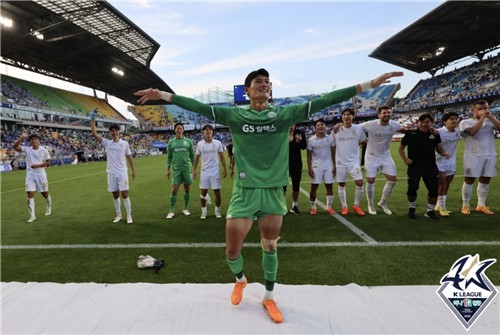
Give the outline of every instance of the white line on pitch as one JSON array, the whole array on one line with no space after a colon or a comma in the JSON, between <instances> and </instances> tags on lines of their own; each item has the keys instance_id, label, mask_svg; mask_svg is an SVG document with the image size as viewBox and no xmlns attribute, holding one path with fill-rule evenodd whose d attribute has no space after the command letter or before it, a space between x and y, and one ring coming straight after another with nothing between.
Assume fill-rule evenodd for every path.
<instances>
[{"instance_id":1,"label":"white line on pitch","mask_svg":"<svg viewBox=\"0 0 500 335\"><path fill-rule=\"evenodd\" d=\"M371 244L377 244L378 242L370 236L360 229L343 217L337 214L333 214L332 216L361 238L364 241ZM316 200L317 203L321 208L326 209L326 205L317 199ZM301 193L303 193L308 199L310 196L310 194L302 188L300 188Z\"/></svg>"},{"instance_id":2,"label":"white line on pitch","mask_svg":"<svg viewBox=\"0 0 500 335\"><path fill-rule=\"evenodd\" d=\"M500 241L393 241L372 243L360 242L307 242L303 243L299 242L288 242L284 241L279 243L279 248L309 248L314 247L318 248L327 247L409 247L432 246L500 246ZM221 242L217 243L162 243L116 244L55 244L39 245L35 244L27 245L4 245L0 246L1 250L19 250L42 249L123 249L156 248L224 248L226 243ZM261 243L245 243L244 246L246 247L261 248Z\"/></svg>"}]
</instances>

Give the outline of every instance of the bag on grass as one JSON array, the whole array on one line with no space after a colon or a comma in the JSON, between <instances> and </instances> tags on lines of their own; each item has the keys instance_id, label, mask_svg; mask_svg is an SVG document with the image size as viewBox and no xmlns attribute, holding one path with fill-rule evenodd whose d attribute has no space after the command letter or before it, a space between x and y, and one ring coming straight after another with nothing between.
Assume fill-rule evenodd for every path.
<instances>
[{"instance_id":1,"label":"bag on grass","mask_svg":"<svg viewBox=\"0 0 500 335\"><path fill-rule=\"evenodd\" d=\"M137 261L137 264L138 268L142 269L147 268L154 268L156 272L159 272L160 270L164 265L164 260L158 260L149 255L143 256L145 255L140 255Z\"/></svg>"}]
</instances>

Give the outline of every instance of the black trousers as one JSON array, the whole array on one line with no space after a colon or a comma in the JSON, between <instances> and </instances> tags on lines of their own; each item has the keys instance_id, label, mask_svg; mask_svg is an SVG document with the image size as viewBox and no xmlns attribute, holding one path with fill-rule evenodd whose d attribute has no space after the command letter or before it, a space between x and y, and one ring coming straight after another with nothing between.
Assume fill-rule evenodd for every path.
<instances>
[{"instance_id":1,"label":"black trousers","mask_svg":"<svg viewBox=\"0 0 500 335\"><path fill-rule=\"evenodd\" d=\"M434 164L432 164L428 166L417 166L409 165L407 170L408 180L408 187L407 196L416 196L419 188L420 180L423 179L425 185L428 191L428 197L438 197L438 176L439 172L437 166Z\"/></svg>"}]
</instances>

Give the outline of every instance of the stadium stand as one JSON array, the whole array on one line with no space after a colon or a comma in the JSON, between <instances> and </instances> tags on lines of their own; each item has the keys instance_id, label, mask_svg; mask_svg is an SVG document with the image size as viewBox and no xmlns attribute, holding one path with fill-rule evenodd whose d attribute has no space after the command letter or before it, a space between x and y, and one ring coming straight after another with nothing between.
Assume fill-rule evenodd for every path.
<instances>
[{"instance_id":1,"label":"stadium stand","mask_svg":"<svg viewBox=\"0 0 500 335\"><path fill-rule=\"evenodd\" d=\"M13 108L17 106L33 107L40 110L87 116L94 108L98 108L101 115L109 119L126 120L123 116L110 105L102 99L39 84L8 76L2 76L1 100L2 104L9 105Z\"/></svg>"},{"instance_id":2,"label":"stadium stand","mask_svg":"<svg viewBox=\"0 0 500 335\"><path fill-rule=\"evenodd\" d=\"M500 96L500 52L497 55L461 68L418 82L408 95L397 106L395 110L399 112L413 111L468 102L472 100L496 98Z\"/></svg>"}]
</instances>

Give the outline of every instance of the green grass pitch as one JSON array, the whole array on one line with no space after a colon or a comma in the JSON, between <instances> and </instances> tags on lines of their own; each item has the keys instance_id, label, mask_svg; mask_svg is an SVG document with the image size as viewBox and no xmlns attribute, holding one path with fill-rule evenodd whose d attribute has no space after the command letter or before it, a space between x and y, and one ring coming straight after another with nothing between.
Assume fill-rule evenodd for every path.
<instances>
[{"instance_id":1,"label":"green grass pitch","mask_svg":"<svg viewBox=\"0 0 500 335\"><path fill-rule=\"evenodd\" d=\"M112 223L115 214L111 195L107 191L107 181L104 162L57 167L47 169L53 205L53 215L44 217L45 203L40 193L36 195L36 212L38 220L31 224L26 223L28 216L24 186L25 170L1 174L1 280L28 282L87 282L110 283L139 282L168 283L226 283L234 280L225 262L225 219L215 219L213 205L209 206L209 217L205 220L199 220L200 210L198 180L192 185L190 209L192 216L182 216L183 188L179 192L175 219L166 220L171 184L166 178L166 156L135 158L136 180L130 182L130 196L133 210L134 224ZM380 212L375 216L358 217L351 213L344 218L378 243L368 244L338 220L320 210L315 217L309 216L309 199L302 193L299 199L300 216L289 214L285 217L280 241L278 283L289 284L343 285L351 283L362 285L439 285L439 280L460 256L479 253L481 259L494 258L500 260L500 177L493 178L487 203L496 214L492 216L476 213L466 216L460 214L462 175L462 145L460 141L456 177L450 189L447 204L452 216L434 221L423 217L427 193L423 182L418 195L417 220L407 219L405 166L397 153L398 143L393 143L391 149L398 168L398 181L388 204L395 215L388 216ZM263 282L258 229L255 224L247 238L243 252L246 273L251 281ZM165 260L166 266L160 273L136 268L136 260L141 253ZM222 209L225 214L233 182L229 176L223 180ZM486 273L496 286L500 283L500 262L490 267ZM385 178L381 174L376 181L376 200L380 197ZM304 169L301 187L308 193L310 185L310 179ZM347 182L347 195L350 204L354 193L354 183ZM336 184L334 184L334 209L340 210ZM324 185L319 187L318 200L325 202ZM361 205L366 211L366 200L364 196ZM476 204L475 189L471 206ZM289 187L287 202L291 204Z\"/></svg>"}]
</instances>

